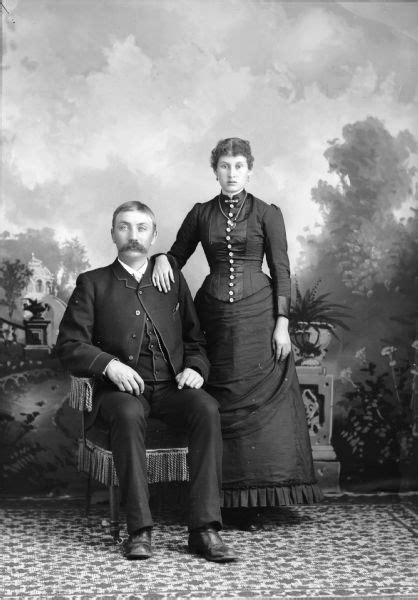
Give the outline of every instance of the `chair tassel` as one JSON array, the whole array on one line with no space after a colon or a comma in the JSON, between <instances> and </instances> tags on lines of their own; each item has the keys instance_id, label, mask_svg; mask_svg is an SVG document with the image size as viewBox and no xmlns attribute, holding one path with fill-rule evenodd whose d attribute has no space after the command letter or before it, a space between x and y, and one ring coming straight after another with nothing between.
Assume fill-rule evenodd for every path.
<instances>
[{"instance_id":1,"label":"chair tassel","mask_svg":"<svg viewBox=\"0 0 418 600\"><path fill-rule=\"evenodd\" d=\"M91 378L84 378L71 376L69 400L68 401L70 407L81 411L85 410L91 413L92 407L93 396L94 390L94 380Z\"/></svg>"}]
</instances>

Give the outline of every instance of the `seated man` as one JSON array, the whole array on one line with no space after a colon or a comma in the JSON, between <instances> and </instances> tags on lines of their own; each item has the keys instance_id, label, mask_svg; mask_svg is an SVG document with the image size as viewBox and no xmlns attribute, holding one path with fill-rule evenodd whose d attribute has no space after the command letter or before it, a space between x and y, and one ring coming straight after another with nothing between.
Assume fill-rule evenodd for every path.
<instances>
[{"instance_id":1,"label":"seated man","mask_svg":"<svg viewBox=\"0 0 418 600\"><path fill-rule=\"evenodd\" d=\"M204 348L204 341L190 293L183 275L177 269L174 284L169 294L160 294L151 282L152 262L148 258L148 252L157 237L154 213L140 201L122 203L114 212L111 233L119 255L111 265L80 274L62 321L55 351L65 367L74 375L95 377L97 382L93 408L85 424L88 428L96 419L109 425L111 440L111 447L126 511L129 536L126 555L128 559L146 559L152 555L151 536L153 522L149 506L145 442L146 420L149 414L168 423L187 428L189 443L190 499L188 549L212 561L225 562L236 560L234 552L224 544L217 531L221 528L220 500L222 443L218 402L201 388L210 368Z\"/></svg>"}]
</instances>

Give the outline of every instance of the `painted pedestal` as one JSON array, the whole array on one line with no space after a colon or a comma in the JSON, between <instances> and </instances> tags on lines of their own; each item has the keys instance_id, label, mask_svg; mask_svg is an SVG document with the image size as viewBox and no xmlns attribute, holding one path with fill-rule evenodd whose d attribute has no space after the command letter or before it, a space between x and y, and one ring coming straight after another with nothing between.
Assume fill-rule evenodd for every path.
<instances>
[{"instance_id":1,"label":"painted pedestal","mask_svg":"<svg viewBox=\"0 0 418 600\"><path fill-rule=\"evenodd\" d=\"M298 366L296 367L307 415L309 429L311 440L315 469L319 485L324 492L340 492L339 482L340 466L331 442L333 410L333 375L327 374L325 366Z\"/></svg>"},{"instance_id":2,"label":"painted pedestal","mask_svg":"<svg viewBox=\"0 0 418 600\"><path fill-rule=\"evenodd\" d=\"M34 360L41 360L49 357L50 351L47 339L47 328L50 322L51 321L41 318L33 318L24 322L26 337L26 344L24 348L27 358Z\"/></svg>"}]
</instances>

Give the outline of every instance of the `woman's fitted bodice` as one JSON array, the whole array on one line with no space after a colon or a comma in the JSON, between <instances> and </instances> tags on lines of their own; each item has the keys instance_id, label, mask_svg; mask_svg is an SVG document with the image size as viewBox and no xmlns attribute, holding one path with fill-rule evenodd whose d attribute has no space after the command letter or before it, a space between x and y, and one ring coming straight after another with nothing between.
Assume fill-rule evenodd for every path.
<instances>
[{"instance_id":1,"label":"woman's fitted bodice","mask_svg":"<svg viewBox=\"0 0 418 600\"><path fill-rule=\"evenodd\" d=\"M211 271L202 285L202 289L219 300L232 303L247 297L265 287L272 285L275 297L281 296L290 297L290 282L286 235L283 219L280 209L274 205L269 205L249 193L233 227L228 225L228 214L236 215L242 200L242 195L234 208L230 208L229 199L217 196L208 202L195 205L186 217L168 254L174 258L181 269L196 248L197 244L201 242ZM265 254L271 278L262 272L262 265ZM218 205L221 201L222 212Z\"/></svg>"}]
</instances>

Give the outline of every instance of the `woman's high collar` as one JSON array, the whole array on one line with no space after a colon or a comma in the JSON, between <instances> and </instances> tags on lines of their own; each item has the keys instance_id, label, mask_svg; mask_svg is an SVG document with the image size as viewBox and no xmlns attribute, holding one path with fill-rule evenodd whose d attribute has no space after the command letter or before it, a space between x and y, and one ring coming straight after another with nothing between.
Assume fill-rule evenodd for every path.
<instances>
[{"instance_id":1,"label":"woman's high collar","mask_svg":"<svg viewBox=\"0 0 418 600\"><path fill-rule=\"evenodd\" d=\"M228 203L232 202L236 203L240 201L245 197L247 192L246 192L244 188L238 193L234 194L230 196L221 191L220 196L221 200Z\"/></svg>"}]
</instances>

